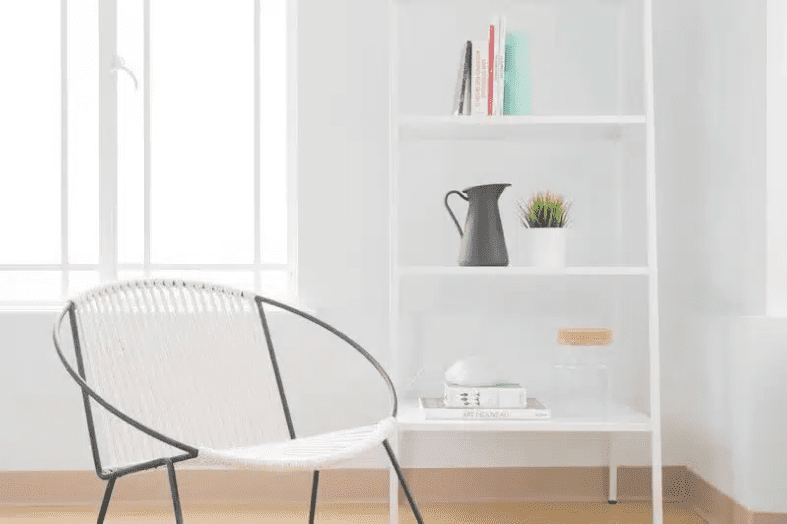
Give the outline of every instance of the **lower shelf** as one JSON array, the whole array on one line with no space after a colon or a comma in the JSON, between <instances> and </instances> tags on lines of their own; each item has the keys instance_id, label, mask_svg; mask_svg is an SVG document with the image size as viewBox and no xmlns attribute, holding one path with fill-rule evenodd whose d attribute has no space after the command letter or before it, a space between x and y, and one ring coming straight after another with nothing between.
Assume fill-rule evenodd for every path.
<instances>
[{"instance_id":1,"label":"lower shelf","mask_svg":"<svg viewBox=\"0 0 787 524\"><path fill-rule=\"evenodd\" d=\"M650 432L653 427L649 416L621 404L612 405L605 418L583 418L572 416L561 416L560 406L549 406L552 410L552 418L543 420L427 420L418 405L418 401L414 399L406 399L400 402L398 420L399 431L489 431L493 432L506 431L597 432Z\"/></svg>"}]
</instances>

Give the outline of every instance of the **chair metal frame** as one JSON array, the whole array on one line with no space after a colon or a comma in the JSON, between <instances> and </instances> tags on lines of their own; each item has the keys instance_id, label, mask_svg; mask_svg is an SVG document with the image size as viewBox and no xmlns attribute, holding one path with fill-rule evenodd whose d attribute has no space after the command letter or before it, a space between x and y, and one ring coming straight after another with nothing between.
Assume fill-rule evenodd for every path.
<instances>
[{"instance_id":1,"label":"chair metal frame","mask_svg":"<svg viewBox=\"0 0 787 524\"><path fill-rule=\"evenodd\" d=\"M53 340L58 356L68 372L81 388L95 470L98 477L107 483L98 518L98 524L103 523L117 478L136 472L163 466L167 468L174 510L177 524L182 524L183 520L174 466L178 462L196 458L200 452L197 448L169 437L135 420L110 404L87 384L77 325L76 303L71 299L59 315L54 327ZM172 457L165 457L120 468L106 470L102 468L90 402L90 397L114 415L140 431L185 452ZM350 337L323 321L305 312L272 299L248 292L240 292L241 296L252 298L256 302L282 404L290 438L296 439L295 433L263 305L268 304L299 316L323 328L344 341L356 350L373 365L387 384L391 399L391 417L397 417L398 401L396 392L390 377L376 359ZM144 279L135 281L105 285L95 289L114 289L124 285L183 286L189 285L215 291L231 291L228 287L178 280ZM423 520L389 442L385 439L382 443L387 453L418 524L423 524ZM69 318L78 371L74 370L63 354L60 343L59 332L67 314ZM309 523L313 524L316 510L319 470L314 470L310 506Z\"/></svg>"}]
</instances>

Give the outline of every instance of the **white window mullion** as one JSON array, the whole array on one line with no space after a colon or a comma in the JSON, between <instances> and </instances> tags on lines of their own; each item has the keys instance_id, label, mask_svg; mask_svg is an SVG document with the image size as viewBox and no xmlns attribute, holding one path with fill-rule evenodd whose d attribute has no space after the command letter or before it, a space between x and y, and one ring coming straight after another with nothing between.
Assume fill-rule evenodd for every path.
<instances>
[{"instance_id":1,"label":"white window mullion","mask_svg":"<svg viewBox=\"0 0 787 524\"><path fill-rule=\"evenodd\" d=\"M61 37L60 41L61 79L61 263L63 267L61 275L61 296L66 297L69 293L69 271L65 268L69 265L68 222L69 211L68 206L68 73L68 0L60 0L61 21L60 26Z\"/></svg>"},{"instance_id":2,"label":"white window mullion","mask_svg":"<svg viewBox=\"0 0 787 524\"><path fill-rule=\"evenodd\" d=\"M150 80L150 0L144 0L143 29L143 95L144 113L143 117L144 133L143 143L144 167L144 245L143 261L145 276L150 276L151 221L150 216L151 178L151 127L150 123L151 111Z\"/></svg>"},{"instance_id":3,"label":"white window mullion","mask_svg":"<svg viewBox=\"0 0 787 524\"><path fill-rule=\"evenodd\" d=\"M260 33L261 0L255 0L254 7L254 105L254 224L253 234L254 238L254 287L257 292L261 292L261 278L260 271L262 262L261 229L261 148L260 140L261 132L260 122L261 118L261 92Z\"/></svg>"},{"instance_id":4,"label":"white window mullion","mask_svg":"<svg viewBox=\"0 0 787 524\"><path fill-rule=\"evenodd\" d=\"M163 263L152 263L148 268L152 272L164 270L184 270L193 271L202 269L214 271L228 271L226 272L239 271L250 272L254 271L261 272L286 271L289 267L285 264L264 264L260 265L250 264L214 264L196 263L192 264L184 263L171 264ZM144 268L142 264L118 264L118 270L143 270Z\"/></svg>"},{"instance_id":5,"label":"white window mullion","mask_svg":"<svg viewBox=\"0 0 787 524\"><path fill-rule=\"evenodd\" d=\"M0 264L0 272L13 271L39 271L46 272L55 271L59 272L78 271L99 271L99 266L95 264L86 264L74 263L72 264Z\"/></svg>"},{"instance_id":6,"label":"white window mullion","mask_svg":"<svg viewBox=\"0 0 787 524\"><path fill-rule=\"evenodd\" d=\"M287 85L287 165L286 175L287 179L287 261L290 271L288 281L290 297L299 297L298 276L298 208L297 204L298 124L298 18L297 10L298 2L285 2L286 14L287 56L287 66L285 73L288 80Z\"/></svg>"},{"instance_id":7,"label":"white window mullion","mask_svg":"<svg viewBox=\"0 0 787 524\"><path fill-rule=\"evenodd\" d=\"M112 281L117 279L117 175L118 171L117 150L117 90L116 73L113 69L117 48L117 0L99 0L99 7L99 225L99 263L101 267L101 282Z\"/></svg>"},{"instance_id":8,"label":"white window mullion","mask_svg":"<svg viewBox=\"0 0 787 524\"><path fill-rule=\"evenodd\" d=\"M290 255L297 242L288 229L296 223L287 213L292 210L288 205L295 193L291 184L294 168L288 175L288 169L294 167L292 145L289 140L294 136L295 127L291 119L293 104L293 75L297 66L294 62L294 34L291 30L292 2L287 0L268 0L261 2L259 59L261 80L259 85L260 97L260 135L259 140L261 151L260 176L261 180L260 203L260 236L262 260L266 262L286 263L290 269L295 259ZM273 289L292 297L293 283L292 272L276 274L262 272L261 280L267 291Z\"/></svg>"}]
</instances>

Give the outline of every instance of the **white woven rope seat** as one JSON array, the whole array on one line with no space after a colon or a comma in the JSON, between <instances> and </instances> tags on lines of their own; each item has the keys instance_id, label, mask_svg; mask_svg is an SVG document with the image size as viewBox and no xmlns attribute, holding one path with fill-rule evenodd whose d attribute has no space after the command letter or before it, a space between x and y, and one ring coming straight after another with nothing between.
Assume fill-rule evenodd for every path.
<instances>
[{"instance_id":1,"label":"white woven rope seat","mask_svg":"<svg viewBox=\"0 0 787 524\"><path fill-rule=\"evenodd\" d=\"M220 450L208 448L199 448L199 456L194 460L194 464L219 465L240 468L249 468L276 471L307 470L318 470L357 456L381 445L395 430L395 418L389 417L374 425L338 431L314 436L273 443Z\"/></svg>"},{"instance_id":2,"label":"white woven rope seat","mask_svg":"<svg viewBox=\"0 0 787 524\"><path fill-rule=\"evenodd\" d=\"M92 289L70 300L58 318L54 330L54 345L62 364L81 388L96 474L108 483L97 521L103 523L115 481L122 476L147 469L167 467L177 523L183 523L174 465L185 460L193 464L276 471L313 470L310 524L314 521L319 470L359 456L381 444L385 449L419 524L423 522L388 441L396 428L397 396L388 374L368 352L343 333L311 315L287 305L253 293L205 283L179 280L148 279L114 283ZM337 336L368 360L387 385L391 402L391 413L374 424L301 438L296 436L276 356L275 345L265 309L272 307L301 317ZM75 367L63 352L74 354Z\"/></svg>"}]
</instances>

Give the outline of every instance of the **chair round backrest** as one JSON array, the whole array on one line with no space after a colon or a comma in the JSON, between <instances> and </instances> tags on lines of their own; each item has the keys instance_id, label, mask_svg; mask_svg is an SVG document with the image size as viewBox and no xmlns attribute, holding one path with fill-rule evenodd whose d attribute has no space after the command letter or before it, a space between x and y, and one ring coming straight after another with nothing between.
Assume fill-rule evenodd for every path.
<instances>
[{"instance_id":1,"label":"chair round backrest","mask_svg":"<svg viewBox=\"0 0 787 524\"><path fill-rule=\"evenodd\" d=\"M269 353L256 295L219 286L173 280L143 280L112 284L89 291L73 300L79 347L87 384L112 406L148 427L180 442L197 447L227 448L285 440L290 436L273 363ZM174 455L182 452L132 427L91 400L95 431L102 469L116 468ZM60 340L72 338L70 323L62 322Z\"/></svg>"}]
</instances>

